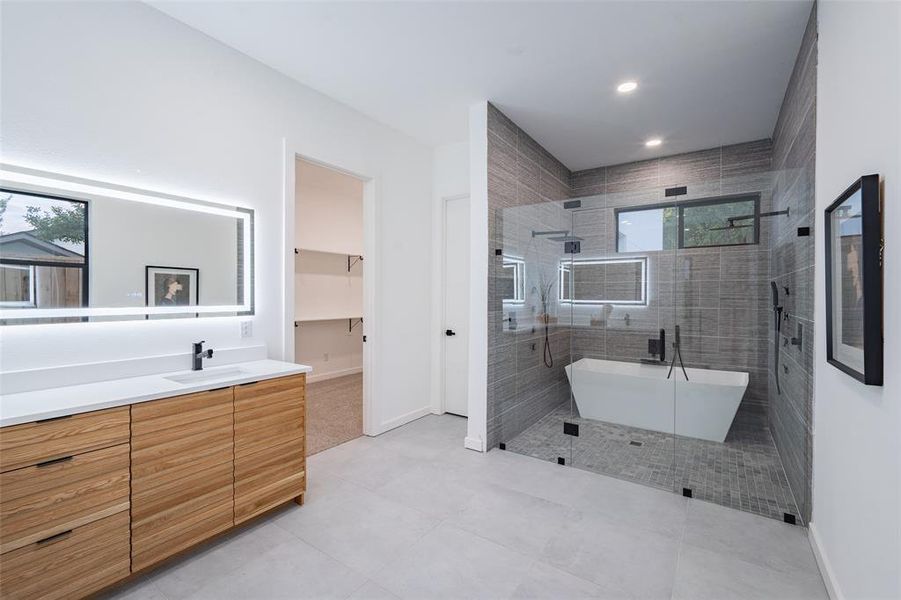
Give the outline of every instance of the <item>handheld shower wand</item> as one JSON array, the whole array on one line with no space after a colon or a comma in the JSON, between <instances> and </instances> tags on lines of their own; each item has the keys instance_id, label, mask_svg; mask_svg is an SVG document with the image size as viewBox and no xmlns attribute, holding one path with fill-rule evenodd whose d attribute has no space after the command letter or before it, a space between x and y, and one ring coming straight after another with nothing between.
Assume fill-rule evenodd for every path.
<instances>
[{"instance_id":1,"label":"handheld shower wand","mask_svg":"<svg viewBox=\"0 0 901 600\"><path fill-rule=\"evenodd\" d=\"M675 332L673 345L674 351L669 371L667 375L668 380L672 374L677 357L678 359L686 381L689 380L683 361L681 354L681 347L680 326L675 324Z\"/></svg>"},{"instance_id":2,"label":"handheld shower wand","mask_svg":"<svg viewBox=\"0 0 901 600\"><path fill-rule=\"evenodd\" d=\"M779 376L779 356L780 350L779 339L781 330L783 307L779 305L779 295L777 285L775 281L771 281L772 303L772 307L774 314L774 362L775 378L777 389L777 393L781 395L781 388Z\"/></svg>"}]
</instances>

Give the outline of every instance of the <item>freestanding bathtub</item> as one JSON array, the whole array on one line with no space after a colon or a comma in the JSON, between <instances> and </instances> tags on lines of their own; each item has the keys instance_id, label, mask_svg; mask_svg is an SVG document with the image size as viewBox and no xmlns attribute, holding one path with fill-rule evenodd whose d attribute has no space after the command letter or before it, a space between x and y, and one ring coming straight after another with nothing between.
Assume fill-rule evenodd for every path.
<instances>
[{"instance_id":1,"label":"freestanding bathtub","mask_svg":"<svg viewBox=\"0 0 901 600\"><path fill-rule=\"evenodd\" d=\"M669 366L583 358L564 367L581 417L719 442L724 442L749 381L749 373L693 368L687 368L688 382L677 364L673 370L671 379L667 379Z\"/></svg>"}]
</instances>

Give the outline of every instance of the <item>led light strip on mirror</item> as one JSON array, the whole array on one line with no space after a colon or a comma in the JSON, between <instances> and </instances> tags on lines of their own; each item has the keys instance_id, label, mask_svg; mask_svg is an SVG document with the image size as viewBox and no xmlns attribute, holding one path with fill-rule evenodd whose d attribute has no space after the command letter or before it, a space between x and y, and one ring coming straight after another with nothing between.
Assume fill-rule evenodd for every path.
<instances>
[{"instance_id":1,"label":"led light strip on mirror","mask_svg":"<svg viewBox=\"0 0 901 600\"><path fill-rule=\"evenodd\" d=\"M226 217L240 219L243 231L243 277L244 285L242 303L233 305L151 306L111 307L0 309L0 319L16 320L77 317L108 317L185 314L247 313L253 311L253 251L253 210L224 205L217 203L91 180L14 165L0 163L0 187L12 189L26 193L35 193L86 200L110 199L141 203Z\"/></svg>"}]
</instances>

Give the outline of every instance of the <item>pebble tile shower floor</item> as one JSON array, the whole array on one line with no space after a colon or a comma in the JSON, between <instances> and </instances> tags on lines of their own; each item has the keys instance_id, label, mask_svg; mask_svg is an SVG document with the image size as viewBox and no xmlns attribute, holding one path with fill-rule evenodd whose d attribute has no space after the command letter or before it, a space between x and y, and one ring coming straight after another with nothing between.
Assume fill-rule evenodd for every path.
<instances>
[{"instance_id":1,"label":"pebble tile shower floor","mask_svg":"<svg viewBox=\"0 0 901 600\"><path fill-rule=\"evenodd\" d=\"M553 462L564 456L567 464L582 469L668 490L691 488L693 497L736 509L780 520L786 513L800 517L772 437L763 419L739 414L724 444L680 436L653 431L571 416L569 403L557 408L526 430L506 443L506 450ZM579 423L579 437L563 435L563 421Z\"/></svg>"}]
</instances>

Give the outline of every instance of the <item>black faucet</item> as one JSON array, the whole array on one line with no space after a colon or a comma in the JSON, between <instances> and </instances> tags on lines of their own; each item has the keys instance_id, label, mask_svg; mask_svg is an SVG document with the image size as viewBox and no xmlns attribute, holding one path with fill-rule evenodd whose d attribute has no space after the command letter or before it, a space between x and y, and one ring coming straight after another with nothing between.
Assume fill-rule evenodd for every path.
<instances>
[{"instance_id":1,"label":"black faucet","mask_svg":"<svg viewBox=\"0 0 901 600\"><path fill-rule=\"evenodd\" d=\"M659 337L656 339L652 338L648 339L648 353L653 356L659 356L659 360L651 362L665 362L665 329L661 328L659 331Z\"/></svg>"},{"instance_id":2,"label":"black faucet","mask_svg":"<svg viewBox=\"0 0 901 600\"><path fill-rule=\"evenodd\" d=\"M193 343L192 360L192 370L198 371L203 369L203 358L212 358L213 354L213 350L209 349L205 351L203 349L204 340L199 342Z\"/></svg>"}]
</instances>

